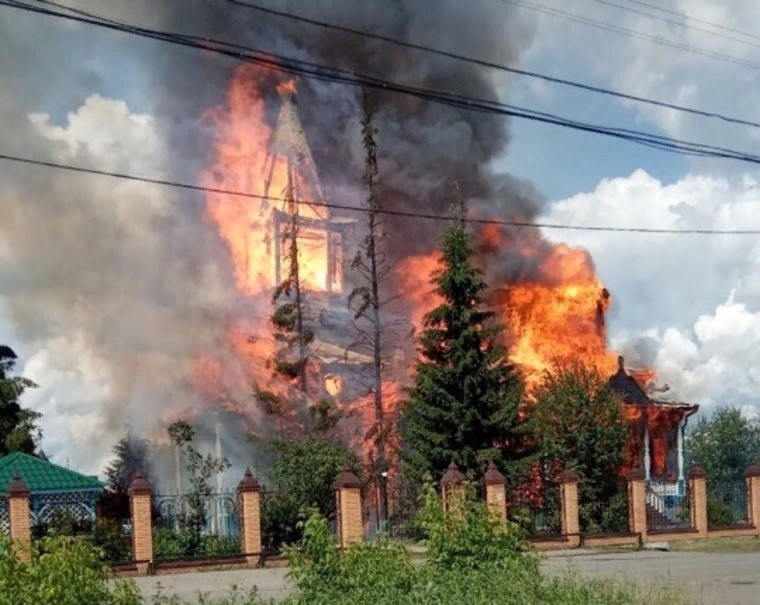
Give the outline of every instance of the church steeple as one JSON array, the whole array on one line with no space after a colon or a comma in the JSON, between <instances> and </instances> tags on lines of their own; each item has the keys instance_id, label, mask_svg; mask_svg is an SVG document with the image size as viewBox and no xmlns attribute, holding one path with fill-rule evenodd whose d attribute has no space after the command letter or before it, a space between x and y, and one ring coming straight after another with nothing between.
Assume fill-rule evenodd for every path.
<instances>
[{"instance_id":1,"label":"church steeple","mask_svg":"<svg viewBox=\"0 0 760 605\"><path fill-rule=\"evenodd\" d=\"M292 195L295 200L303 200L313 203L325 202L318 172L297 111L295 85L287 82L277 88L281 96L281 106L265 163L264 175L265 179L264 195L276 198L284 197L284 191L269 191L279 183L292 183ZM299 214L309 217L321 219L329 219L329 212L325 207L311 205L299 208ZM276 206L287 211L283 203L277 203Z\"/></svg>"}]
</instances>

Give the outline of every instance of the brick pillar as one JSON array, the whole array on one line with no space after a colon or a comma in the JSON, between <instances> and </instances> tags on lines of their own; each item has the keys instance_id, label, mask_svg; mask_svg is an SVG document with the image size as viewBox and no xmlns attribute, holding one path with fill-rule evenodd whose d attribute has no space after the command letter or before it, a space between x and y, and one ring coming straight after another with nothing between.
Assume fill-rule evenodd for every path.
<instances>
[{"instance_id":1,"label":"brick pillar","mask_svg":"<svg viewBox=\"0 0 760 605\"><path fill-rule=\"evenodd\" d=\"M707 475L704 469L698 466L692 466L689 471L687 476L689 485L691 527L697 531L700 537L707 537L708 528L707 505Z\"/></svg>"},{"instance_id":2,"label":"brick pillar","mask_svg":"<svg viewBox=\"0 0 760 605\"><path fill-rule=\"evenodd\" d=\"M756 533L760 534L760 465L754 464L745 469L745 478L747 486L747 504L748 522L755 528Z\"/></svg>"},{"instance_id":3,"label":"brick pillar","mask_svg":"<svg viewBox=\"0 0 760 605\"><path fill-rule=\"evenodd\" d=\"M362 520L361 483L355 474L348 468L344 468L335 479L333 486L336 492L338 530L339 546L343 548L363 541L364 536Z\"/></svg>"},{"instance_id":4,"label":"brick pillar","mask_svg":"<svg viewBox=\"0 0 760 605\"><path fill-rule=\"evenodd\" d=\"M631 469L628 475L628 495L629 517L629 530L633 533L639 535L640 545L646 541L647 529L646 498L646 489L645 472L643 468Z\"/></svg>"},{"instance_id":5,"label":"brick pillar","mask_svg":"<svg viewBox=\"0 0 760 605\"><path fill-rule=\"evenodd\" d=\"M19 475L15 474L7 489L10 526L10 537L13 541L16 555L20 560L29 560L31 552L30 499L30 491Z\"/></svg>"},{"instance_id":6,"label":"brick pillar","mask_svg":"<svg viewBox=\"0 0 760 605\"><path fill-rule=\"evenodd\" d=\"M132 531L132 556L137 568L138 575L147 575L152 567L153 557L152 520L151 499L152 491L149 483L139 470L130 485L129 490Z\"/></svg>"},{"instance_id":7,"label":"brick pillar","mask_svg":"<svg viewBox=\"0 0 760 605\"><path fill-rule=\"evenodd\" d=\"M238 497L240 506L241 534L241 548L249 564L258 564L261 559L262 540L261 529L260 498L260 486L248 468L237 488Z\"/></svg>"},{"instance_id":8,"label":"brick pillar","mask_svg":"<svg viewBox=\"0 0 760 605\"><path fill-rule=\"evenodd\" d=\"M495 513L498 517L500 521L506 524L507 520L506 479L503 474L499 471L494 462L490 460L484 478L486 497L486 501L488 505Z\"/></svg>"},{"instance_id":9,"label":"brick pillar","mask_svg":"<svg viewBox=\"0 0 760 605\"><path fill-rule=\"evenodd\" d=\"M449 510L456 501L463 502L465 498L465 477L460 471L457 464L452 460L441 480L442 503L444 510Z\"/></svg>"},{"instance_id":10,"label":"brick pillar","mask_svg":"<svg viewBox=\"0 0 760 605\"><path fill-rule=\"evenodd\" d=\"M567 536L570 544L576 546L580 544L579 505L578 498L578 486L579 478L576 472L571 469L567 469L560 476L561 490L562 533Z\"/></svg>"}]
</instances>

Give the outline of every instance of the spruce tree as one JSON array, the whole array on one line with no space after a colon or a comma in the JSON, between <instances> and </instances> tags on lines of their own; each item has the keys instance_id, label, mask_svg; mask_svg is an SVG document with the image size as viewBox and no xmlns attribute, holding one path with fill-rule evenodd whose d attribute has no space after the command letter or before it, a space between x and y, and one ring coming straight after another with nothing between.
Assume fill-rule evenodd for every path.
<instances>
[{"instance_id":1,"label":"spruce tree","mask_svg":"<svg viewBox=\"0 0 760 605\"><path fill-rule=\"evenodd\" d=\"M5 345L0 345L0 457L12 452L23 452L29 454L35 454L41 437L41 431L36 423L41 417L40 413L22 407L19 401L26 389L38 386L34 382L26 378L13 375L17 356L11 348Z\"/></svg>"},{"instance_id":2,"label":"spruce tree","mask_svg":"<svg viewBox=\"0 0 760 605\"><path fill-rule=\"evenodd\" d=\"M348 303L354 312L354 326L356 333L356 345L370 349L372 353L372 375L369 387L372 397L374 412L374 421L367 432L366 439L372 441L374 447L372 454L372 476L378 487L378 519L386 521L387 486L382 474L388 470L389 464L388 439L391 429L388 412L383 390L383 370L387 361L383 351L385 340L385 330L389 325L383 316L384 303L380 295L381 287L391 271L385 251L385 231L381 220L382 202L378 193L379 183L377 131L374 125L374 111L366 89L362 97L362 141L365 152L365 169L364 180L367 190L366 233L350 266L358 276L357 284L349 294Z\"/></svg>"},{"instance_id":3,"label":"spruce tree","mask_svg":"<svg viewBox=\"0 0 760 605\"><path fill-rule=\"evenodd\" d=\"M466 229L464 202L460 202L459 213L443 234L441 267L433 274L432 283L443 302L424 317L423 328L417 340L419 357L416 366L416 377L405 404L402 432L404 440L404 457L410 472L419 478L428 473L437 481L453 458L464 472L480 475L485 460L491 457L502 464L516 456L514 448L520 441L517 414L521 391L519 378L515 368L506 361L506 349L498 343L502 328L495 323L492 312L483 309L486 284L480 272L472 265L472 250Z\"/></svg>"}]
</instances>

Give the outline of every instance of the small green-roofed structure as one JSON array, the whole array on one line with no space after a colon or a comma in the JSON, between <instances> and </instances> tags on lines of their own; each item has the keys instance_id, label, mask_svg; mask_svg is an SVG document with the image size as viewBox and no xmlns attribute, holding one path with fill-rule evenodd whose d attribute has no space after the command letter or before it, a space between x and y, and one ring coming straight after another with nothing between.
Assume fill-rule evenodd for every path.
<instances>
[{"instance_id":1,"label":"small green-roofed structure","mask_svg":"<svg viewBox=\"0 0 760 605\"><path fill-rule=\"evenodd\" d=\"M57 514L66 514L80 521L93 521L95 517L96 503L105 486L95 477L82 474L40 458L23 453L17 452L0 458L0 531L7 532L7 503L6 496L8 487L15 476L19 476L30 492L30 513L33 524L46 524Z\"/></svg>"}]
</instances>

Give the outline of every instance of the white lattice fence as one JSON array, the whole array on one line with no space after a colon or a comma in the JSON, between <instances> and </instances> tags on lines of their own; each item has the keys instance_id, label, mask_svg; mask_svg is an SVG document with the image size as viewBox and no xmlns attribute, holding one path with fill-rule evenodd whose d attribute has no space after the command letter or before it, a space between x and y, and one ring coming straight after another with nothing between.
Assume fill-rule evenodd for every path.
<instances>
[{"instance_id":1,"label":"white lattice fence","mask_svg":"<svg viewBox=\"0 0 760 605\"><path fill-rule=\"evenodd\" d=\"M6 498L0 498L0 533L6 534L10 534L10 518L8 506Z\"/></svg>"},{"instance_id":2,"label":"white lattice fence","mask_svg":"<svg viewBox=\"0 0 760 605\"><path fill-rule=\"evenodd\" d=\"M63 515L77 521L92 521L95 517L94 503L80 493L56 493L33 496L33 523L47 524Z\"/></svg>"}]
</instances>

